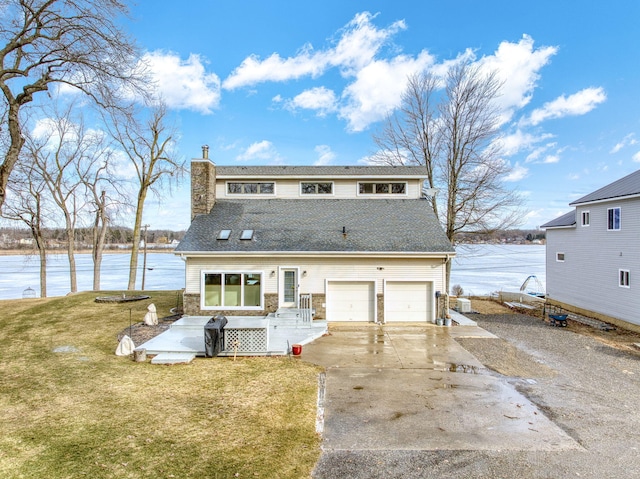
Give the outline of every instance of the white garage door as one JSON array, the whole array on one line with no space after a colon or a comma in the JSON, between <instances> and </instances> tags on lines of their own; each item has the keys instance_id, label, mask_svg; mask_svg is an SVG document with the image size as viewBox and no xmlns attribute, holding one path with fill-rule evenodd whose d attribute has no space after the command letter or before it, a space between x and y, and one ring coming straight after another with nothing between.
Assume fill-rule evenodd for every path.
<instances>
[{"instance_id":1,"label":"white garage door","mask_svg":"<svg viewBox=\"0 0 640 479\"><path fill-rule=\"evenodd\" d=\"M433 314L432 310L433 306L431 282L394 282L386 282L384 304L385 302L385 321L389 322L398 321L433 321Z\"/></svg>"},{"instance_id":2,"label":"white garage door","mask_svg":"<svg viewBox=\"0 0 640 479\"><path fill-rule=\"evenodd\" d=\"M375 295L374 282L367 281L355 282L329 281L327 287L327 319L330 321L361 321L370 322L374 321L375 303Z\"/></svg>"}]
</instances>

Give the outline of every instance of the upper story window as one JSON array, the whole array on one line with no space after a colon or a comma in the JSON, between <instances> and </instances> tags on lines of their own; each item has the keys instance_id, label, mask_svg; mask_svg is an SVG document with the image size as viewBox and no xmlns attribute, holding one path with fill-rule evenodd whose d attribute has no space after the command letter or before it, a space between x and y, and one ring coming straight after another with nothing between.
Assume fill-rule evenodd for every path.
<instances>
[{"instance_id":1,"label":"upper story window","mask_svg":"<svg viewBox=\"0 0 640 479\"><path fill-rule=\"evenodd\" d=\"M275 192L275 184L272 182L229 182L227 185L227 193L232 195L236 194L240 195L245 194L252 194L273 195Z\"/></svg>"},{"instance_id":2,"label":"upper story window","mask_svg":"<svg viewBox=\"0 0 640 479\"><path fill-rule=\"evenodd\" d=\"M358 182L358 194L400 194L405 195L407 192L407 182Z\"/></svg>"},{"instance_id":3,"label":"upper story window","mask_svg":"<svg viewBox=\"0 0 640 479\"><path fill-rule=\"evenodd\" d=\"M556 255L556 261L559 262L564 262L565 260L565 253L561 252L557 252Z\"/></svg>"},{"instance_id":4,"label":"upper story window","mask_svg":"<svg viewBox=\"0 0 640 479\"><path fill-rule=\"evenodd\" d=\"M624 270L620 269L619 272L619 286L629 288L630 286L630 271L628 270Z\"/></svg>"},{"instance_id":5,"label":"upper story window","mask_svg":"<svg viewBox=\"0 0 640 479\"><path fill-rule=\"evenodd\" d=\"M583 211L581 215L581 225L584 226L589 226L590 224L590 212L588 211Z\"/></svg>"},{"instance_id":6,"label":"upper story window","mask_svg":"<svg viewBox=\"0 0 640 479\"><path fill-rule=\"evenodd\" d=\"M333 194L333 182L302 182L300 186L301 195L307 195Z\"/></svg>"},{"instance_id":7,"label":"upper story window","mask_svg":"<svg viewBox=\"0 0 640 479\"><path fill-rule=\"evenodd\" d=\"M607 230L613 231L621 229L621 207L616 207L614 208L610 208L607 210L608 214Z\"/></svg>"}]
</instances>

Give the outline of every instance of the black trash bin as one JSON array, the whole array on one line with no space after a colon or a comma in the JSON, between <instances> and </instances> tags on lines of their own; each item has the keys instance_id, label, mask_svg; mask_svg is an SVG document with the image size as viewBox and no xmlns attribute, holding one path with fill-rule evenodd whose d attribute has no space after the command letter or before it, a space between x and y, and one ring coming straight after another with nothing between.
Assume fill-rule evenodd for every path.
<instances>
[{"instance_id":1,"label":"black trash bin","mask_svg":"<svg viewBox=\"0 0 640 479\"><path fill-rule=\"evenodd\" d=\"M226 317L222 315L218 315L211 318L204 326L205 344L205 353L206 357L215 357L224 349L224 327L227 323Z\"/></svg>"}]
</instances>

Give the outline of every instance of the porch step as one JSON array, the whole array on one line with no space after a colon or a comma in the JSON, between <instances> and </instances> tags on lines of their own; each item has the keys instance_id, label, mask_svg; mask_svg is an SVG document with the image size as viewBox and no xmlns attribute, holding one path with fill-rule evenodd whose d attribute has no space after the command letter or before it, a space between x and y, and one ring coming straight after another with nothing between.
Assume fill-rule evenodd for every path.
<instances>
[{"instance_id":1,"label":"porch step","mask_svg":"<svg viewBox=\"0 0 640 479\"><path fill-rule=\"evenodd\" d=\"M164 352L155 356L151 361L152 364L188 364L195 358L196 354L194 353L167 352L166 352Z\"/></svg>"}]
</instances>

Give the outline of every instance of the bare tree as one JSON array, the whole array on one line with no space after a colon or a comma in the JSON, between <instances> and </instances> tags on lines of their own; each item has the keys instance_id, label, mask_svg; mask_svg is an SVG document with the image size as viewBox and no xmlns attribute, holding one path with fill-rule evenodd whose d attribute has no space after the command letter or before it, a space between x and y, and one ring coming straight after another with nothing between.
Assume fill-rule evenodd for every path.
<instances>
[{"instance_id":1,"label":"bare tree","mask_svg":"<svg viewBox=\"0 0 640 479\"><path fill-rule=\"evenodd\" d=\"M29 158L25 158L16 165L16 173L8 189L9 193L3 216L9 219L22 222L28 227L38 252L40 265L40 296L44 298L47 294L47 249L44 224L47 216L46 195L46 189L43 179L33 167L33 163Z\"/></svg>"},{"instance_id":2,"label":"bare tree","mask_svg":"<svg viewBox=\"0 0 640 479\"><path fill-rule=\"evenodd\" d=\"M92 221L91 229L92 237L93 283L93 290L98 292L101 288L100 282L101 270L101 265L108 229L112 219L111 214L117 210L120 178L111 171L111 160L113 152L100 136L95 140L84 161L77 164L77 174L83 185L86 202L91 209ZM107 195L107 189L111 192L114 197Z\"/></svg>"},{"instance_id":3,"label":"bare tree","mask_svg":"<svg viewBox=\"0 0 640 479\"><path fill-rule=\"evenodd\" d=\"M0 167L0 211L5 199L5 190L12 170L18 159L25 142L21 109L32 101L37 93L49 90L52 84L68 84L84 92L102 105L115 105L113 96L124 86L138 91L141 87L136 52L132 41L118 26L117 19L127 12L125 4L119 0L1 0L0 5L0 86L3 108L7 112L2 121L8 128L8 140Z\"/></svg>"},{"instance_id":4,"label":"bare tree","mask_svg":"<svg viewBox=\"0 0 640 479\"><path fill-rule=\"evenodd\" d=\"M176 133L167 125L167 110L163 104L159 104L144 112L139 112L137 116L149 114L144 120L137 120L135 115L112 115L110 123L112 136L120 146L134 168L137 192L135 203L135 214L128 286L128 290L135 290L143 215L146 198L150 190L159 193L160 186L170 186L172 182L179 181L184 171L184 161L180 159L174 149Z\"/></svg>"},{"instance_id":5,"label":"bare tree","mask_svg":"<svg viewBox=\"0 0 640 479\"><path fill-rule=\"evenodd\" d=\"M79 173L84 169L82 165L85 161L91 148L91 143L85 140L86 134L82 118L78 117L74 123L72 115L73 105L69 105L62 113L55 112L51 117L45 120L46 126L46 132L37 137L31 134L26 135L25 147L45 185L48 193L60 212L64 221L65 239L70 271L70 292L77 292L77 275L75 257L75 231L80 211L84 205L82 190L83 184L83 179Z\"/></svg>"},{"instance_id":6,"label":"bare tree","mask_svg":"<svg viewBox=\"0 0 640 479\"><path fill-rule=\"evenodd\" d=\"M376 161L389 164L413 164L426 166L428 187L439 191L439 196L431 195L429 199L434 212L439 218L450 241L455 244L457 234L462 231L485 232L514 226L522 219L519 194L505 187L505 180L512 167L500 157L500 113L495 104L502 86L495 72L485 72L477 65L465 62L452 66L444 78L439 78L428 72L410 77L399 111L388 117L381 133L373 137L380 150ZM447 263L447 291L451 265Z\"/></svg>"}]
</instances>

